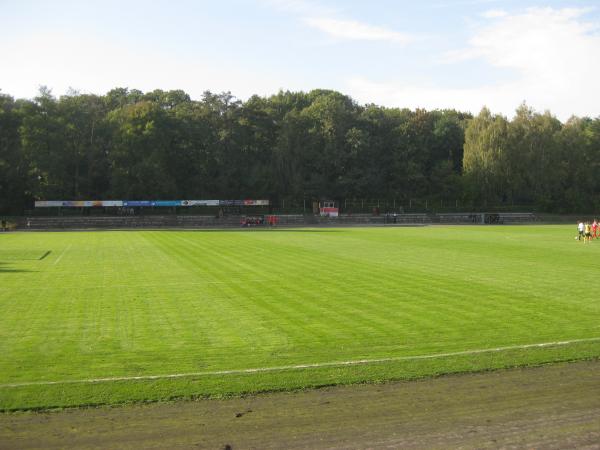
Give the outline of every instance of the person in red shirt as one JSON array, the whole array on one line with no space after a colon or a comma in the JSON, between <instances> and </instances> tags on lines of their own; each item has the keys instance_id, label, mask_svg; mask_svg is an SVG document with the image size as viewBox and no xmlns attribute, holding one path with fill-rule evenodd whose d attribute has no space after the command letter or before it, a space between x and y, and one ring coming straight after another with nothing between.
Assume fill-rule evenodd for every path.
<instances>
[{"instance_id":1,"label":"person in red shirt","mask_svg":"<svg viewBox=\"0 0 600 450\"><path fill-rule=\"evenodd\" d=\"M593 221L591 228L592 228L592 238L595 239L598 237L597 233L599 226L599 225L596 219L594 219L594 223Z\"/></svg>"}]
</instances>

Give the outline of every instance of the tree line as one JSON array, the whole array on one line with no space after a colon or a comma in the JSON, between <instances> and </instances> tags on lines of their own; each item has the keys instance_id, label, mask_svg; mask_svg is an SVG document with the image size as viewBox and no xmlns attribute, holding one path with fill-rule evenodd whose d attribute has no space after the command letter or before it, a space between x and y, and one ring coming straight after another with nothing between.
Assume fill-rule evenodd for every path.
<instances>
[{"instance_id":1,"label":"tree line","mask_svg":"<svg viewBox=\"0 0 600 450\"><path fill-rule=\"evenodd\" d=\"M197 101L181 90L147 92L118 88L100 96L73 92L56 99L47 88L41 88L38 96L31 100L14 98L0 92L0 213L20 213L30 208L35 199L219 199L264 198L274 201L287 198L319 199L374 198L397 199L399 205L413 199L447 202L458 200L475 208L527 204L540 210L560 212L589 211L600 206L600 118L572 118L563 124L548 112L541 114L522 104L511 121L484 108L477 116L453 110L414 110L357 104L353 99L336 91L284 92L268 97L253 96L244 103L228 93L206 93Z\"/></svg>"}]
</instances>

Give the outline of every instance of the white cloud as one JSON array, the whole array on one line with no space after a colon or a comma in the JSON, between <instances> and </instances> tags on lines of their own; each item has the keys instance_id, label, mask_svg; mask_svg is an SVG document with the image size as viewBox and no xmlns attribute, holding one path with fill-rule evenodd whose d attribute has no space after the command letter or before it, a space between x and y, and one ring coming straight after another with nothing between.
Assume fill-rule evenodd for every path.
<instances>
[{"instance_id":1,"label":"white cloud","mask_svg":"<svg viewBox=\"0 0 600 450\"><path fill-rule=\"evenodd\" d=\"M40 85L47 85L57 97L66 93L70 87L85 92L103 94L116 87L136 88L145 91L157 89L183 89L194 98L199 98L206 89L215 92L229 91L241 98L247 98L253 94L266 95L271 94L281 87L281 73L257 73L247 70L239 77L240 68L235 61L222 60L206 62L201 56L191 59L185 59L152 49L138 49L103 40L57 34L31 35L25 40L0 42L0 51L3 55L3 66L11 69L0 71L0 87L3 92L18 98L32 98ZM305 86L293 86L300 89Z\"/></svg>"},{"instance_id":2,"label":"white cloud","mask_svg":"<svg viewBox=\"0 0 600 450\"><path fill-rule=\"evenodd\" d=\"M469 60L481 61L494 68L511 71L514 75L512 81L508 82L491 79L483 81L480 85L464 89L449 88L442 85L430 85L408 86L398 82L378 83L356 77L349 81L350 92L362 101L413 107L442 108L452 107L477 112L485 104L493 110L510 116L523 100L539 110L549 109L564 121L572 114L596 116L600 113L600 91L595 87L600 76L600 36L593 25L584 21L585 10L569 9L535 8L526 10L522 13L503 16L486 23L474 32L468 47L445 55L444 63L463 64Z\"/></svg>"},{"instance_id":3,"label":"white cloud","mask_svg":"<svg viewBox=\"0 0 600 450\"><path fill-rule=\"evenodd\" d=\"M485 105L491 108L493 112L501 112L507 115L513 112L524 99L513 93L517 85L507 84L500 86L489 85L470 89L458 88L448 88L436 86L431 84L419 86L412 86L394 82L384 83L372 82L363 78L353 78L348 81L348 89L352 96L361 102L368 103L374 103L392 107L424 108L429 110L438 109L455 109L463 111L469 111L475 114Z\"/></svg>"},{"instance_id":4,"label":"white cloud","mask_svg":"<svg viewBox=\"0 0 600 450\"><path fill-rule=\"evenodd\" d=\"M433 3L428 6L435 8L440 8L449 9L458 8L466 6L470 7L474 6L478 6L501 2L501 0L454 0L450 1L445 1L437 3Z\"/></svg>"},{"instance_id":5,"label":"white cloud","mask_svg":"<svg viewBox=\"0 0 600 450\"><path fill-rule=\"evenodd\" d=\"M497 9L492 9L494 10L488 10L481 14L481 16L488 19L492 19L507 16L508 14L506 11Z\"/></svg>"},{"instance_id":6,"label":"white cloud","mask_svg":"<svg viewBox=\"0 0 600 450\"><path fill-rule=\"evenodd\" d=\"M308 0L259 0L259 2L269 7L273 7L279 10L293 14L307 16L305 15L331 16L337 14L337 10L327 7L320 3L316 3Z\"/></svg>"},{"instance_id":7,"label":"white cloud","mask_svg":"<svg viewBox=\"0 0 600 450\"><path fill-rule=\"evenodd\" d=\"M335 38L347 40L387 41L401 44L405 44L414 40L413 36L382 27L370 25L356 21L350 20L342 20L327 18L308 18L304 20L308 25L321 31Z\"/></svg>"},{"instance_id":8,"label":"white cloud","mask_svg":"<svg viewBox=\"0 0 600 450\"><path fill-rule=\"evenodd\" d=\"M309 26L327 34L335 39L356 41L360 40L373 41L386 41L401 44L405 44L415 40L414 36L396 31L380 26L373 25L354 20L340 18L340 11L335 9L330 8L320 3L308 0L260 0L261 4L301 17L303 22Z\"/></svg>"}]
</instances>

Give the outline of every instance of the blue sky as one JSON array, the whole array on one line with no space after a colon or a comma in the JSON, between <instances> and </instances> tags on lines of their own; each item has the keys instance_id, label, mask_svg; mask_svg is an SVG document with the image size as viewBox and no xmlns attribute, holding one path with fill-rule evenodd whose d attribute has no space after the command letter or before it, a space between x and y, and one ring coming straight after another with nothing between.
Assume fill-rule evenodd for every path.
<instances>
[{"instance_id":1,"label":"blue sky","mask_svg":"<svg viewBox=\"0 0 600 450\"><path fill-rule=\"evenodd\" d=\"M40 85L49 86L58 97L70 89L101 94L116 86L145 90L181 88L197 99L206 89L215 92L229 91L243 100L253 94L268 95L284 90L336 89L361 102L397 107L454 108L476 113L485 105L495 112L510 116L523 100L539 111L548 109L564 121L571 115L599 116L600 91L597 87L600 71L600 2L589 0L557 1L434 0L417 2L384 0L360 1L263 0L181 1L14 1L0 0L0 46L3 61L0 71L0 90L16 97L34 98Z\"/></svg>"}]
</instances>

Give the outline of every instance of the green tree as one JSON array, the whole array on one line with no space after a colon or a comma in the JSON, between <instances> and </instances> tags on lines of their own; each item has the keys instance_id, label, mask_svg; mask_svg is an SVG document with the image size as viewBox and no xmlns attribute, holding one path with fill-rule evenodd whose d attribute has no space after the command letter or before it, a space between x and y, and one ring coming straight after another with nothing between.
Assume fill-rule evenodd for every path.
<instances>
[{"instance_id":1,"label":"green tree","mask_svg":"<svg viewBox=\"0 0 600 450\"><path fill-rule=\"evenodd\" d=\"M509 160L510 172L511 195L517 201L529 203L535 203L547 209L551 208L553 203L553 188L556 184L560 184L559 156L557 146L557 136L561 129L561 123L549 113L539 114L523 103L517 110L515 116L508 126L509 140Z\"/></svg>"},{"instance_id":2,"label":"green tree","mask_svg":"<svg viewBox=\"0 0 600 450\"><path fill-rule=\"evenodd\" d=\"M172 124L168 114L157 104L147 101L142 101L115 110L110 113L108 119L113 131L113 145L108 156L111 166L111 194L117 198L135 199L174 198L177 191L176 179L164 168L168 167L171 145L173 141Z\"/></svg>"},{"instance_id":3,"label":"green tree","mask_svg":"<svg viewBox=\"0 0 600 450\"><path fill-rule=\"evenodd\" d=\"M492 115L488 108L483 108L479 115L470 120L465 132L465 139L463 161L463 169L469 198L477 205L493 204L506 199L512 177L508 157L508 121L504 117L497 115Z\"/></svg>"},{"instance_id":4,"label":"green tree","mask_svg":"<svg viewBox=\"0 0 600 450\"><path fill-rule=\"evenodd\" d=\"M25 101L21 103L20 108L22 119L20 130L21 144L25 159L29 162L29 173L31 193L34 198L51 199L58 199L69 198L73 195L72 188L72 173L69 169L70 162L64 150L64 130L59 118L57 101L49 89L42 87L38 96L32 101Z\"/></svg>"},{"instance_id":5,"label":"green tree","mask_svg":"<svg viewBox=\"0 0 600 450\"><path fill-rule=\"evenodd\" d=\"M18 104L13 98L7 95L0 94L0 213L19 213L27 206L29 191L29 165L21 147L19 130L22 120Z\"/></svg>"}]
</instances>

